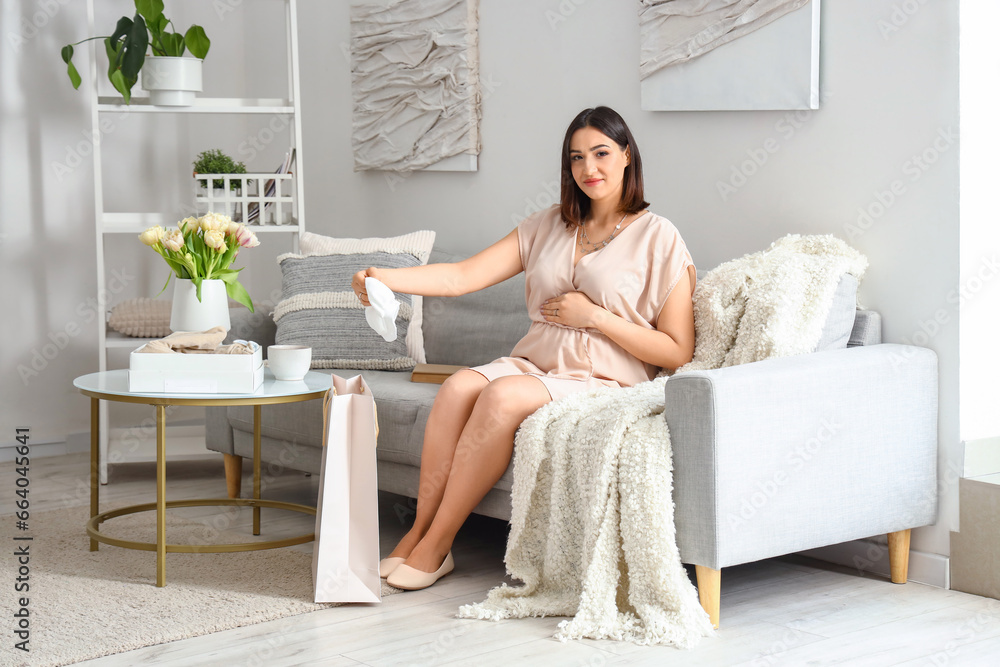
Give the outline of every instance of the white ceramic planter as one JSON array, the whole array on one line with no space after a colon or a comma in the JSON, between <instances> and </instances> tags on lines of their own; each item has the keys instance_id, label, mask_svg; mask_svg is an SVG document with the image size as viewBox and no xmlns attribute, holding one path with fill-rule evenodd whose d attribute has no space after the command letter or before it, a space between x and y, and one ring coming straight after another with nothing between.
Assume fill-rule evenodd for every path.
<instances>
[{"instance_id":1,"label":"white ceramic planter","mask_svg":"<svg viewBox=\"0 0 1000 667\"><path fill-rule=\"evenodd\" d=\"M202 60L194 57L180 57L146 56L141 72L142 88L150 92L150 102L155 105L168 106L191 106L195 100L195 93L202 91Z\"/></svg>"},{"instance_id":2,"label":"white ceramic planter","mask_svg":"<svg viewBox=\"0 0 1000 667\"><path fill-rule=\"evenodd\" d=\"M185 279L175 279L170 325L171 331L203 331L220 325L228 331L231 327L227 294L224 281L216 279L202 281L202 297L200 303L197 298L196 288L192 280Z\"/></svg>"}]
</instances>

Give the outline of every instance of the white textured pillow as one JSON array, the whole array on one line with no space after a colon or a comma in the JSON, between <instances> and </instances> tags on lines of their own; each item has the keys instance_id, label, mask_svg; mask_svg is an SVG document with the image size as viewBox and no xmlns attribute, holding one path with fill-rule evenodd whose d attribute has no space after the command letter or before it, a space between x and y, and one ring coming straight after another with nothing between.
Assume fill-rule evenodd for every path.
<instances>
[{"instance_id":1,"label":"white textured pillow","mask_svg":"<svg viewBox=\"0 0 1000 667\"><path fill-rule=\"evenodd\" d=\"M405 252L413 255L423 264L427 263L434 243L436 232L428 230L423 230L399 236L387 238L374 237L361 239L328 237L306 231L300 236L299 249L300 254L306 256L324 255L363 254L378 252ZM422 331L422 296L414 295L412 299L413 314L407 330L406 343L408 355L418 363L426 363Z\"/></svg>"},{"instance_id":2,"label":"white textured pillow","mask_svg":"<svg viewBox=\"0 0 1000 667\"><path fill-rule=\"evenodd\" d=\"M169 324L171 315L172 301L148 298L138 298L123 301L114 307L108 321L108 326L113 330L131 337L161 338L172 333Z\"/></svg>"}]
</instances>

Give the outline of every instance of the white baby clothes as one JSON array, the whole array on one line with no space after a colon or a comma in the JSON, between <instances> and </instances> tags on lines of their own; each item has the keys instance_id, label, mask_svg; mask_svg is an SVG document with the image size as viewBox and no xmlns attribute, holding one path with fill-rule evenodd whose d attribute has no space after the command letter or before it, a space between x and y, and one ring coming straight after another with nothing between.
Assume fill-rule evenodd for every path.
<instances>
[{"instance_id":1,"label":"white baby clothes","mask_svg":"<svg viewBox=\"0 0 1000 667\"><path fill-rule=\"evenodd\" d=\"M399 311L400 303L390 289L375 278L365 277L365 289L371 306L365 308L366 319L371 328L383 337L386 342L394 342L397 337L397 330L395 321Z\"/></svg>"}]
</instances>

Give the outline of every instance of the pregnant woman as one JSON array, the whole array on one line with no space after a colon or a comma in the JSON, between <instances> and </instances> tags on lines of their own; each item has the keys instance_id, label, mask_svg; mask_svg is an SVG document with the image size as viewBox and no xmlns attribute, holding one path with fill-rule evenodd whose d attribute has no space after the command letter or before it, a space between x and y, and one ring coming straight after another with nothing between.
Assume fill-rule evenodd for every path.
<instances>
[{"instance_id":1,"label":"pregnant woman","mask_svg":"<svg viewBox=\"0 0 1000 667\"><path fill-rule=\"evenodd\" d=\"M397 269L370 268L355 274L351 286L366 307L365 277L376 278L394 291L427 296L456 296L485 288L525 271L530 328L508 357L457 372L442 385L429 415L424 436L415 524L380 565L380 573L390 585L407 590L423 589L454 569L451 544L467 517L508 468L513 453L515 432L522 421L550 400L602 386L630 386L653 378L659 368L675 369L692 359L695 338L692 300L696 267L680 235L671 222L646 210L640 152L623 118L609 107L598 107L580 112L566 131L562 149L561 203L524 220L515 230L490 247L462 262Z\"/></svg>"}]
</instances>

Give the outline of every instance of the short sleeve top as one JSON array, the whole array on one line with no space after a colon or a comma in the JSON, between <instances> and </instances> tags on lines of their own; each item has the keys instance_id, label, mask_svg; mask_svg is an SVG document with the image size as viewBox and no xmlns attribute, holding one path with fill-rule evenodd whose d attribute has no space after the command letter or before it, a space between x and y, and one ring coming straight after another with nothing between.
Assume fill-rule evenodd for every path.
<instances>
[{"instance_id":1,"label":"short sleeve top","mask_svg":"<svg viewBox=\"0 0 1000 667\"><path fill-rule=\"evenodd\" d=\"M527 218L517 228L521 260L526 276L526 300L531 323L529 330L510 355L526 358L551 376L584 379L592 377L615 381L626 387L654 378L659 369L636 358L596 329L578 329L544 320L539 309L545 300L573 290L582 292L596 304L628 321L655 330L658 316L675 286L686 270L690 273L692 292L695 284L694 262L676 227L666 218L647 212L630 223L603 249L583 256L575 265L576 232L562 221L559 207L555 206Z\"/></svg>"}]
</instances>

